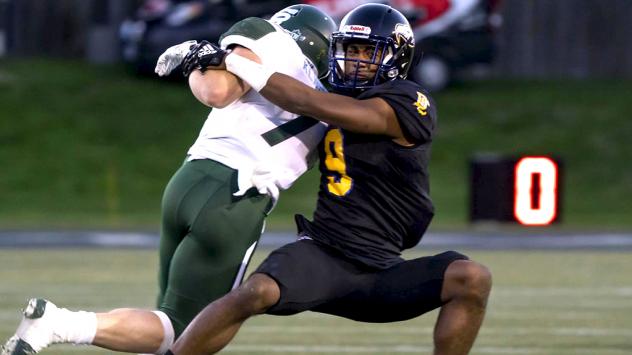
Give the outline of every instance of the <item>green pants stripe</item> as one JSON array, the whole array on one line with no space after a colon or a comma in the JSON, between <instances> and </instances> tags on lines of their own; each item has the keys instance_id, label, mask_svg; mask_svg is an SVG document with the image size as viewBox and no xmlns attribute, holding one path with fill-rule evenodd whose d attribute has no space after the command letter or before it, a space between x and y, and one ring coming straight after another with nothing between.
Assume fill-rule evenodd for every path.
<instances>
[{"instance_id":1,"label":"green pants stripe","mask_svg":"<svg viewBox=\"0 0 632 355\"><path fill-rule=\"evenodd\" d=\"M236 197L232 195L237 189L237 171L211 160L195 160L183 164L170 180L164 192L162 204L162 224L160 246L159 296L158 307L170 317L178 336L190 322L206 305L230 291L234 284L247 251L260 238L266 214L271 205L271 199L266 195L261 195L254 188L248 191L245 196Z\"/></svg>"}]
</instances>

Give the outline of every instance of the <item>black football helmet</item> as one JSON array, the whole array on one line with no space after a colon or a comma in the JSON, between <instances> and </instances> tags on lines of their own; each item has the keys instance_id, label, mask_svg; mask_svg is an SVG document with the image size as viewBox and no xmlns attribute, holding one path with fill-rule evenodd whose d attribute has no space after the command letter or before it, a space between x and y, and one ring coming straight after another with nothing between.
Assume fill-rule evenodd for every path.
<instances>
[{"instance_id":1,"label":"black football helmet","mask_svg":"<svg viewBox=\"0 0 632 355\"><path fill-rule=\"evenodd\" d=\"M270 22L276 23L287 31L297 43L306 57L310 59L317 69L319 78L322 79L326 77L329 71L328 58L331 34L336 30L336 25L329 15L315 6L303 4L289 6L279 11L270 18Z\"/></svg>"},{"instance_id":2,"label":"black football helmet","mask_svg":"<svg viewBox=\"0 0 632 355\"><path fill-rule=\"evenodd\" d=\"M400 79L405 79L412 64L415 44L411 27L407 19L397 10L387 5L373 3L359 6L347 14L342 20L338 32L333 32L330 50L330 71L329 82L335 91L362 91L391 80ZM348 57L347 49L350 44L360 44L373 46L372 57L365 60ZM360 66L376 65L377 69L374 76L367 78L366 74L360 74Z\"/></svg>"}]
</instances>

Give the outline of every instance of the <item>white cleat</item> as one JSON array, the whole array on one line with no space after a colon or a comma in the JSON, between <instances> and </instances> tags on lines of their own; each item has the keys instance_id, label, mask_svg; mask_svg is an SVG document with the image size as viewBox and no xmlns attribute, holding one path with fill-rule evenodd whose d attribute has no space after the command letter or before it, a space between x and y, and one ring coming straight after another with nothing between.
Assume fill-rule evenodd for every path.
<instances>
[{"instance_id":1,"label":"white cleat","mask_svg":"<svg viewBox=\"0 0 632 355\"><path fill-rule=\"evenodd\" d=\"M1 350L0 355L22 355L35 354L45 348L49 345L58 341L57 337L54 332L55 320L55 315L58 309L54 304L44 299L33 298L29 300L27 305L23 312L23 318L16 332L5 344Z\"/></svg>"}]
</instances>

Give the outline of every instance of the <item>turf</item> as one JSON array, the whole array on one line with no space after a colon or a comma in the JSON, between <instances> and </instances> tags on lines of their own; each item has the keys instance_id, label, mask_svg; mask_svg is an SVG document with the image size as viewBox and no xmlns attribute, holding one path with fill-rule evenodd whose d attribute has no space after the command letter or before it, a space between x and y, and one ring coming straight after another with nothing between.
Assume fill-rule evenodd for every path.
<instances>
[{"instance_id":1,"label":"turf","mask_svg":"<svg viewBox=\"0 0 632 355\"><path fill-rule=\"evenodd\" d=\"M157 228L162 190L196 137L209 110L192 97L184 83L166 83L157 79L137 78L118 66L95 66L75 61L32 59L0 60L0 163L1 228ZM492 80L462 83L435 95L439 109L439 123L430 170L432 191L437 213L431 228L466 228L468 212L468 160L474 153L489 152L501 154L553 154L565 160L562 228L632 229L632 205L625 196L632 196L632 153L629 144L632 122L629 118L629 94L632 90L632 81L576 81L550 80L544 81ZM302 178L284 195L269 221L269 229L291 229L293 212L311 213L315 202L318 173L313 171Z\"/></svg>"},{"instance_id":2,"label":"turf","mask_svg":"<svg viewBox=\"0 0 632 355\"><path fill-rule=\"evenodd\" d=\"M628 354L632 345L632 275L626 271L632 269L632 259L629 253L610 252L490 251L469 251L468 255L490 267L495 278L486 320L471 354L538 354L547 355L596 354L605 355ZM26 299L35 295L49 298L60 305L74 309L106 310L117 307L152 307L156 287L155 276L156 252L152 250L0 250L0 273L0 339L7 339L19 322L19 311ZM258 316L247 322L234 341L224 352L228 354L373 354L430 353L433 324L437 314L433 312L414 320L390 324L365 324L313 313L307 313L290 317ZM85 347L59 346L48 349L42 354L105 354L110 352ZM268 252L260 249L256 254L254 265ZM407 257L419 255L420 251L416 250Z\"/></svg>"}]
</instances>

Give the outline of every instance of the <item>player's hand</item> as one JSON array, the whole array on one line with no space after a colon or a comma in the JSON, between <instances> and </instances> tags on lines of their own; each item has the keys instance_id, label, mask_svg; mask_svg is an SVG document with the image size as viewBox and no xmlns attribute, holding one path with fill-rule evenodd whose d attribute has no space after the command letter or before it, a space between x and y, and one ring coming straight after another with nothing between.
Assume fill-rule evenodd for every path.
<instances>
[{"instance_id":1,"label":"player's hand","mask_svg":"<svg viewBox=\"0 0 632 355\"><path fill-rule=\"evenodd\" d=\"M165 76L170 74L175 68L181 64L185 57L198 42L194 40L190 40L177 45L175 45L169 48L163 53L160 56L158 60L155 68L155 72L160 76Z\"/></svg>"},{"instance_id":2,"label":"player's hand","mask_svg":"<svg viewBox=\"0 0 632 355\"><path fill-rule=\"evenodd\" d=\"M188 77L192 71L197 69L204 71L210 67L219 67L223 64L224 57L229 53L216 45L207 41L202 41L191 49L184 59L182 64L183 76Z\"/></svg>"}]
</instances>

